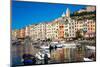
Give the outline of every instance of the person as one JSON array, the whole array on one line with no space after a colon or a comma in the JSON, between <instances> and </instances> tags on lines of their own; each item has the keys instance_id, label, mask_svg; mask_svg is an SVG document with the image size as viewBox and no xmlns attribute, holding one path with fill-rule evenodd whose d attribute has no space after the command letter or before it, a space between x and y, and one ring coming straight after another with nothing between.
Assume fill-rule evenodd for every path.
<instances>
[{"instance_id":1,"label":"person","mask_svg":"<svg viewBox=\"0 0 100 67\"><path fill-rule=\"evenodd\" d=\"M44 64L48 64L48 55L46 53L44 56Z\"/></svg>"},{"instance_id":2,"label":"person","mask_svg":"<svg viewBox=\"0 0 100 67\"><path fill-rule=\"evenodd\" d=\"M57 47L55 44L55 49L56 51Z\"/></svg>"},{"instance_id":3,"label":"person","mask_svg":"<svg viewBox=\"0 0 100 67\"><path fill-rule=\"evenodd\" d=\"M51 52L51 51L53 48L50 44L49 48L50 54Z\"/></svg>"}]
</instances>

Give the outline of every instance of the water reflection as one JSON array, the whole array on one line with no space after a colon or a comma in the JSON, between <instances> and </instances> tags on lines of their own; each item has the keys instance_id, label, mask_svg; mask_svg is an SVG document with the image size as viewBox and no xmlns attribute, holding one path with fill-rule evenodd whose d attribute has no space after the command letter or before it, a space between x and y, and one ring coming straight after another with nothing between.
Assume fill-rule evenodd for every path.
<instances>
[{"instance_id":1,"label":"water reflection","mask_svg":"<svg viewBox=\"0 0 100 67\"><path fill-rule=\"evenodd\" d=\"M31 53L32 56L29 58L27 56L26 60L32 60L32 64L34 65L35 64L49 64L56 63L71 62L77 62L86 61L90 61L90 60L84 60L85 57L85 59L87 58L92 60L91 61L94 61L96 59L95 56L95 49L94 49L90 47L96 47L94 46L89 46L90 48L87 48L87 44L79 43L74 43L72 42L63 44L63 46L57 47L59 46L55 46L51 47L51 45L47 46L49 47L45 46L44 45L45 49L40 47L39 45L31 45L31 47L27 45L28 47L25 46L22 40L22 43L18 44L20 45L12 45L12 64L15 65L24 65L23 61L21 61L26 59L23 59L23 55L27 52L27 54L30 53ZM26 50L25 48L29 49L29 52L27 51ZM35 63L34 61L35 58ZM34 59L33 57L34 55ZM28 45L28 42L27 43Z\"/></svg>"},{"instance_id":2,"label":"water reflection","mask_svg":"<svg viewBox=\"0 0 100 67\"><path fill-rule=\"evenodd\" d=\"M13 45L11 50L12 58L12 65L23 65L22 60L21 62L22 58L23 51L22 47L24 46L20 45Z\"/></svg>"},{"instance_id":3,"label":"water reflection","mask_svg":"<svg viewBox=\"0 0 100 67\"><path fill-rule=\"evenodd\" d=\"M83 61L84 53L83 52L78 50L78 48L69 48L65 47L63 48L58 48L55 50L51 52L51 60L54 60L52 61L60 63L63 62L72 62L79 61Z\"/></svg>"}]
</instances>

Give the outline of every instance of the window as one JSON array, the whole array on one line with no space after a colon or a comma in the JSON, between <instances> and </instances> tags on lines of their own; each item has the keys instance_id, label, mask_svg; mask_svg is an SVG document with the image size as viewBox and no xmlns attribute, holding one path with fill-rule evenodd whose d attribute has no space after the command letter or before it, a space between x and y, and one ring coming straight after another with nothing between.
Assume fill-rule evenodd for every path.
<instances>
[{"instance_id":1,"label":"window","mask_svg":"<svg viewBox=\"0 0 100 67\"><path fill-rule=\"evenodd\" d=\"M72 28L73 29L74 29L73 25Z\"/></svg>"},{"instance_id":2,"label":"window","mask_svg":"<svg viewBox=\"0 0 100 67\"><path fill-rule=\"evenodd\" d=\"M68 31L68 29L65 29L65 31Z\"/></svg>"},{"instance_id":3,"label":"window","mask_svg":"<svg viewBox=\"0 0 100 67\"><path fill-rule=\"evenodd\" d=\"M63 26L60 26L60 28L63 28Z\"/></svg>"},{"instance_id":4,"label":"window","mask_svg":"<svg viewBox=\"0 0 100 67\"><path fill-rule=\"evenodd\" d=\"M57 38L57 35L56 36Z\"/></svg>"},{"instance_id":5,"label":"window","mask_svg":"<svg viewBox=\"0 0 100 67\"><path fill-rule=\"evenodd\" d=\"M90 28L87 29L90 30Z\"/></svg>"}]
</instances>

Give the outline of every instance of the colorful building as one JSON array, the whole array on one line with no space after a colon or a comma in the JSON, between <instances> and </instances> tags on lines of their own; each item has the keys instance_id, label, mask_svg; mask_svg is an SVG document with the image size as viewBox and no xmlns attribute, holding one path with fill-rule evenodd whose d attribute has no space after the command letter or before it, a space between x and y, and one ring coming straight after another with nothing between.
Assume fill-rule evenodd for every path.
<instances>
[{"instance_id":1,"label":"colorful building","mask_svg":"<svg viewBox=\"0 0 100 67\"><path fill-rule=\"evenodd\" d=\"M71 18L70 15L70 11L67 7L66 13L63 12L61 17L58 18L53 21L49 22L44 22L37 24L30 25L25 27L25 28L18 30L16 30L12 31L12 33L13 37L22 38L27 37L27 36L31 37L32 40L39 40L37 39L41 40L50 39L54 41L57 41L66 39L75 38L76 36L76 32L79 30L81 30L81 34L85 37L95 37L95 24L96 26L95 22L97 21L90 19L92 20L87 19L81 20L76 20ZM86 10L90 11L92 11L88 9L92 8L94 9L93 11L96 9L93 7L87 7Z\"/></svg>"}]
</instances>

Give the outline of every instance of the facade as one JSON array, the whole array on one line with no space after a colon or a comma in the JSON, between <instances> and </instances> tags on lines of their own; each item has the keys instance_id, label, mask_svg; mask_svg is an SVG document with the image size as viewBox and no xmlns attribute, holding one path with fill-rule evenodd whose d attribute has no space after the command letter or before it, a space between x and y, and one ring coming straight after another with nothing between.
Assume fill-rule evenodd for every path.
<instances>
[{"instance_id":1,"label":"facade","mask_svg":"<svg viewBox=\"0 0 100 67\"><path fill-rule=\"evenodd\" d=\"M29 38L30 36L33 41L36 35L34 34L35 32L35 25L31 25L29 26L30 28L29 34L30 32L29 36Z\"/></svg>"},{"instance_id":2,"label":"facade","mask_svg":"<svg viewBox=\"0 0 100 67\"><path fill-rule=\"evenodd\" d=\"M52 23L52 39L54 40L58 40L59 36L59 23L57 19Z\"/></svg>"},{"instance_id":3,"label":"facade","mask_svg":"<svg viewBox=\"0 0 100 67\"><path fill-rule=\"evenodd\" d=\"M96 25L94 20L88 20L87 23L87 32L85 36L88 37L95 37L96 34L95 31L96 33L95 29L95 25Z\"/></svg>"},{"instance_id":4,"label":"facade","mask_svg":"<svg viewBox=\"0 0 100 67\"><path fill-rule=\"evenodd\" d=\"M25 38L25 29L21 29L20 32L20 36L18 37L22 38Z\"/></svg>"},{"instance_id":5,"label":"facade","mask_svg":"<svg viewBox=\"0 0 100 67\"><path fill-rule=\"evenodd\" d=\"M82 20L76 22L75 28L76 32L77 30L81 30L82 31L82 35L85 37L95 37L95 23L97 23L93 20L88 20L88 19L84 21Z\"/></svg>"},{"instance_id":6,"label":"facade","mask_svg":"<svg viewBox=\"0 0 100 67\"><path fill-rule=\"evenodd\" d=\"M41 23L37 25L36 24L35 29L37 30L36 33L36 37L37 35L36 39L44 40L46 35L45 32L46 32L45 28L46 30L46 24L44 22L43 24Z\"/></svg>"},{"instance_id":7,"label":"facade","mask_svg":"<svg viewBox=\"0 0 100 67\"><path fill-rule=\"evenodd\" d=\"M68 8L66 11L65 17L63 14L62 19L61 23L62 23L64 27L64 32L63 30L64 34L64 38L74 38L75 36L75 25L76 21L70 18L70 12Z\"/></svg>"},{"instance_id":8,"label":"facade","mask_svg":"<svg viewBox=\"0 0 100 67\"><path fill-rule=\"evenodd\" d=\"M52 34L53 30L53 26L51 22L50 23L46 23L45 35L47 39L52 39L53 37L53 32Z\"/></svg>"},{"instance_id":9,"label":"facade","mask_svg":"<svg viewBox=\"0 0 100 67\"><path fill-rule=\"evenodd\" d=\"M12 34L14 37L23 38L28 36L31 37L32 40L41 40L50 39L54 41L65 40L63 39L70 38L75 38L76 36L76 32L79 30L81 30L81 34L85 37L95 37L95 22L97 21L87 19L83 20L76 20L71 18L70 15L70 11L67 7L66 13L63 13L61 17L58 18L53 21L49 22L45 22L37 24L30 25L25 27L24 29L18 30L14 30L12 33ZM92 11L88 9L92 8L93 10L94 11L95 11L95 7L87 7L86 10L90 11Z\"/></svg>"},{"instance_id":10,"label":"facade","mask_svg":"<svg viewBox=\"0 0 100 67\"><path fill-rule=\"evenodd\" d=\"M16 30L16 34L17 32L16 37L16 38L20 38L20 30Z\"/></svg>"},{"instance_id":11,"label":"facade","mask_svg":"<svg viewBox=\"0 0 100 67\"><path fill-rule=\"evenodd\" d=\"M12 40L15 40L17 38L17 34L18 30L12 30L11 32Z\"/></svg>"}]
</instances>

